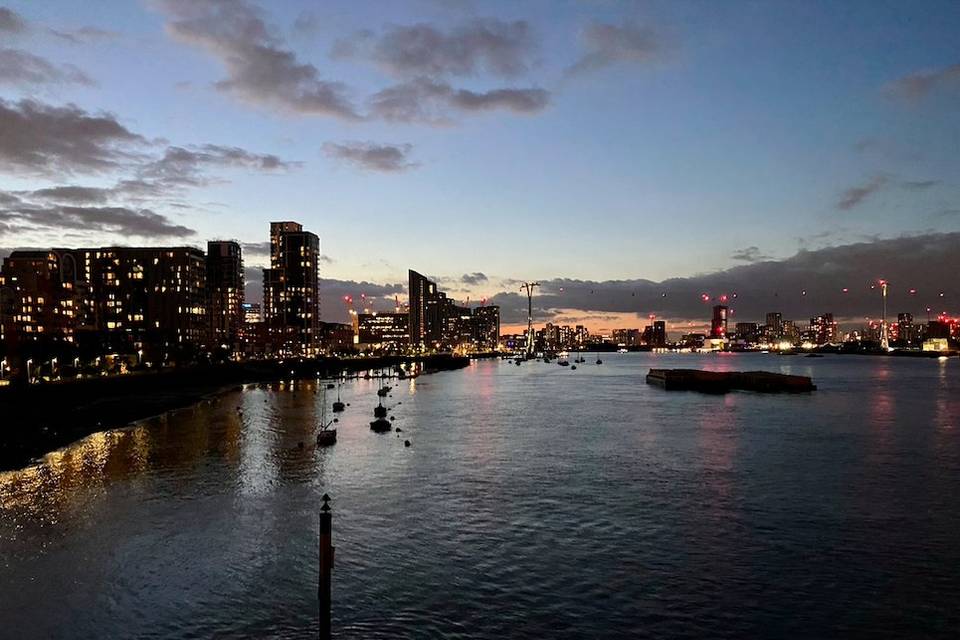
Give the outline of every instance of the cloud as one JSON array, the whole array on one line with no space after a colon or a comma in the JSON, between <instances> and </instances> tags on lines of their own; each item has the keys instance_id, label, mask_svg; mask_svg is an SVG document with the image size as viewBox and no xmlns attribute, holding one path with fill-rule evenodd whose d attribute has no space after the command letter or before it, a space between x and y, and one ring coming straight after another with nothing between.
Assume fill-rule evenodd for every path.
<instances>
[{"instance_id":1,"label":"cloud","mask_svg":"<svg viewBox=\"0 0 960 640\"><path fill-rule=\"evenodd\" d=\"M61 39L74 44L86 44L116 39L121 35L117 32L90 26L85 26L77 29L67 30L49 29L49 33Z\"/></svg>"},{"instance_id":2,"label":"cloud","mask_svg":"<svg viewBox=\"0 0 960 640\"><path fill-rule=\"evenodd\" d=\"M323 145L323 152L329 157L347 162L357 167L365 170L383 172L400 172L418 167L418 163L407 161L412 148L411 144L379 144L371 142L352 142L336 143L328 142Z\"/></svg>"},{"instance_id":3,"label":"cloud","mask_svg":"<svg viewBox=\"0 0 960 640\"><path fill-rule=\"evenodd\" d=\"M960 64L955 64L943 68L927 71L919 71L900 78L887 85L886 90L889 95L914 103L920 102L935 92L944 89L960 89Z\"/></svg>"},{"instance_id":4,"label":"cloud","mask_svg":"<svg viewBox=\"0 0 960 640\"><path fill-rule=\"evenodd\" d=\"M37 207L20 205L5 209L0 209L0 214L4 219L16 221L30 226L31 230L43 230L61 232L69 228L89 232L111 233L148 238L181 238L193 235L194 231L186 226L175 224L167 217L147 209L134 209L123 207L99 207L55 206Z\"/></svg>"},{"instance_id":5,"label":"cloud","mask_svg":"<svg viewBox=\"0 0 960 640\"><path fill-rule=\"evenodd\" d=\"M58 107L43 104L29 99L14 103L0 99L0 170L31 174L94 173L117 168L121 162L138 157L137 152L147 141L120 124L114 115L106 113L91 114L74 105Z\"/></svg>"},{"instance_id":6,"label":"cloud","mask_svg":"<svg viewBox=\"0 0 960 640\"><path fill-rule=\"evenodd\" d=\"M264 242L242 243L242 252L246 255L261 257L268 257L271 253L271 241L262 241Z\"/></svg>"},{"instance_id":7,"label":"cloud","mask_svg":"<svg viewBox=\"0 0 960 640\"><path fill-rule=\"evenodd\" d=\"M593 23L585 28L581 34L581 44L585 52L577 61L566 70L567 75L575 75L596 70L619 63L647 63L653 61L661 53L663 48L659 37L652 29L631 24L613 24Z\"/></svg>"},{"instance_id":8,"label":"cloud","mask_svg":"<svg viewBox=\"0 0 960 640\"><path fill-rule=\"evenodd\" d=\"M226 68L227 77L215 84L217 89L250 104L301 114L333 116L347 120L359 120L360 116L351 104L342 83L322 79L317 68L300 60L264 22L257 8L244 0L221 2L214 0L160 0L156 3L168 17L167 32L181 42L206 50Z\"/></svg>"},{"instance_id":9,"label":"cloud","mask_svg":"<svg viewBox=\"0 0 960 640\"><path fill-rule=\"evenodd\" d=\"M638 327L645 324L647 315L652 313L660 317L708 322L712 305L725 293L736 320L761 322L767 312L782 312L786 318L804 322L812 315L827 312L846 318L877 317L881 311L878 290L870 288L880 277L892 282L888 302L890 311L920 313L927 306L940 300L939 291L945 291L947 299L956 301L960 295L960 286L943 275L960 272L960 233L953 232L885 239L807 251L803 250L785 260L760 262L686 278L674 278L658 282L647 280L586 281L561 278L541 281L542 286L534 300L536 320L539 324L558 315L561 310L578 310L594 313L633 313ZM511 292L501 292L491 299L492 304L500 304L504 323L526 323L526 296ZM701 298L705 294L711 298L706 302Z\"/></svg>"},{"instance_id":10,"label":"cloud","mask_svg":"<svg viewBox=\"0 0 960 640\"><path fill-rule=\"evenodd\" d=\"M771 256L762 253L757 246L749 246L735 251L731 256L732 260L742 261L751 263L772 260Z\"/></svg>"},{"instance_id":11,"label":"cloud","mask_svg":"<svg viewBox=\"0 0 960 640\"><path fill-rule=\"evenodd\" d=\"M906 189L915 191L924 190L941 184L941 180L920 180L918 181L905 181L901 183L901 186Z\"/></svg>"},{"instance_id":12,"label":"cloud","mask_svg":"<svg viewBox=\"0 0 960 640\"><path fill-rule=\"evenodd\" d=\"M488 277L484 273L480 272L474 272L472 273L468 273L461 276L460 281L465 284L472 285L477 285L488 281Z\"/></svg>"},{"instance_id":13,"label":"cloud","mask_svg":"<svg viewBox=\"0 0 960 640\"><path fill-rule=\"evenodd\" d=\"M79 84L89 86L95 86L95 81L78 68L70 64L56 65L40 57L22 50L6 48L0 48L0 85L9 85L20 86L50 84Z\"/></svg>"},{"instance_id":14,"label":"cloud","mask_svg":"<svg viewBox=\"0 0 960 640\"><path fill-rule=\"evenodd\" d=\"M59 186L35 190L29 193L30 197L44 199L59 203L78 204L85 204L104 203L112 196L112 190L107 188L76 186Z\"/></svg>"},{"instance_id":15,"label":"cloud","mask_svg":"<svg viewBox=\"0 0 960 640\"><path fill-rule=\"evenodd\" d=\"M844 191L836 205L838 209L845 210L850 210L858 206L871 195L882 189L888 182L888 178L879 175L873 177L866 183L862 185L852 187Z\"/></svg>"},{"instance_id":16,"label":"cloud","mask_svg":"<svg viewBox=\"0 0 960 640\"><path fill-rule=\"evenodd\" d=\"M363 57L371 60L391 74L408 77L471 76L484 72L503 77L513 77L527 72L532 65L537 44L529 24L524 21L507 22L495 19L474 19L445 32L432 24L421 23L408 26L391 26L379 37L368 31L357 33L349 40L341 40L335 43L332 54L334 58Z\"/></svg>"},{"instance_id":17,"label":"cloud","mask_svg":"<svg viewBox=\"0 0 960 640\"><path fill-rule=\"evenodd\" d=\"M424 78L414 80L389 87L380 91L372 96L369 103L372 113L388 121L405 122L418 122L432 124L450 124L448 112L450 107L465 112L473 112L502 109L524 114L532 114L543 110L549 103L550 95L548 91L537 88L516 89L512 88L498 89L482 92L453 88L448 83Z\"/></svg>"},{"instance_id":18,"label":"cloud","mask_svg":"<svg viewBox=\"0 0 960 640\"><path fill-rule=\"evenodd\" d=\"M207 144L187 147L171 146L166 149L162 157L141 167L137 175L143 180L158 182L165 187L193 187L204 186L212 182L205 171L210 168L243 168L261 171L271 171L288 170L301 165L297 162L285 161L272 154L257 154L238 147Z\"/></svg>"},{"instance_id":19,"label":"cloud","mask_svg":"<svg viewBox=\"0 0 960 640\"><path fill-rule=\"evenodd\" d=\"M26 22L17 13L6 7L0 7L0 33L10 33L14 34L24 32L27 28Z\"/></svg>"}]
</instances>

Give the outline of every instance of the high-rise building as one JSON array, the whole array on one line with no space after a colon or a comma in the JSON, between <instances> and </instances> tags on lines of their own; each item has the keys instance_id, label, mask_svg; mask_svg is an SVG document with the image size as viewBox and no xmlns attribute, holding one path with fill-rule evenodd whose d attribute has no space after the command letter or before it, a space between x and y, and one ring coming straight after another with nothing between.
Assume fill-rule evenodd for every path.
<instances>
[{"instance_id":1,"label":"high-rise building","mask_svg":"<svg viewBox=\"0 0 960 640\"><path fill-rule=\"evenodd\" d=\"M757 323L751 322L738 322L735 326L735 335L737 339L750 343L754 342L758 339L759 329Z\"/></svg>"},{"instance_id":2,"label":"high-rise building","mask_svg":"<svg viewBox=\"0 0 960 640\"><path fill-rule=\"evenodd\" d=\"M778 312L771 312L766 314L766 322L765 331L769 340L781 340L784 336L784 331L782 314Z\"/></svg>"},{"instance_id":3,"label":"high-rise building","mask_svg":"<svg viewBox=\"0 0 960 640\"><path fill-rule=\"evenodd\" d=\"M316 234L303 230L302 225L295 222L271 222L271 251L270 268L263 270L263 313L269 341L274 352L280 355L310 357L317 355L320 349L319 320L320 313L319 280L320 241Z\"/></svg>"},{"instance_id":4,"label":"high-rise building","mask_svg":"<svg viewBox=\"0 0 960 640\"><path fill-rule=\"evenodd\" d=\"M446 296L439 293L436 283L415 271L409 269L408 273L409 285L408 291L409 303L409 329L410 343L413 348L420 350L437 348L441 339L442 326L441 315L443 302Z\"/></svg>"},{"instance_id":5,"label":"high-rise building","mask_svg":"<svg viewBox=\"0 0 960 640\"><path fill-rule=\"evenodd\" d=\"M726 339L728 328L728 307L724 305L714 305L711 325L711 338Z\"/></svg>"},{"instance_id":6,"label":"high-rise building","mask_svg":"<svg viewBox=\"0 0 960 640\"><path fill-rule=\"evenodd\" d=\"M135 351L154 361L164 362L176 352L193 351L205 346L209 335L206 286L206 261L203 251L192 247L106 247L97 249L81 249L75 251L80 272L85 274L90 284L96 327L110 349L128 353Z\"/></svg>"},{"instance_id":7,"label":"high-rise building","mask_svg":"<svg viewBox=\"0 0 960 640\"><path fill-rule=\"evenodd\" d=\"M650 344L655 347L665 347L667 343L667 338L665 321L653 321Z\"/></svg>"},{"instance_id":8,"label":"high-rise building","mask_svg":"<svg viewBox=\"0 0 960 640\"><path fill-rule=\"evenodd\" d=\"M821 345L834 343L838 341L838 326L832 313L827 313L810 319L810 329L811 334L809 337L814 344Z\"/></svg>"},{"instance_id":9,"label":"high-rise building","mask_svg":"<svg viewBox=\"0 0 960 640\"><path fill-rule=\"evenodd\" d=\"M209 241L207 245L206 268L206 283L209 302L208 313L210 320L210 333L211 345L237 351L245 322L244 297L244 282L243 263L240 244L233 241Z\"/></svg>"},{"instance_id":10,"label":"high-rise building","mask_svg":"<svg viewBox=\"0 0 960 640\"><path fill-rule=\"evenodd\" d=\"M77 331L90 323L86 295L86 282L78 278L76 261L73 255L63 250L43 251L15 251L4 260L0 274L0 338L7 342L9 352L47 350L53 354L58 345L75 344Z\"/></svg>"},{"instance_id":11,"label":"high-rise building","mask_svg":"<svg viewBox=\"0 0 960 640\"><path fill-rule=\"evenodd\" d=\"M500 326L500 310L499 306L494 305L478 306L473 309L474 331L474 341L477 349L487 351L496 349L499 342Z\"/></svg>"},{"instance_id":12,"label":"high-rise building","mask_svg":"<svg viewBox=\"0 0 960 640\"><path fill-rule=\"evenodd\" d=\"M899 313L896 329L897 335L897 341L901 346L908 347L917 342L917 328L914 324L912 314L908 313Z\"/></svg>"},{"instance_id":13,"label":"high-rise building","mask_svg":"<svg viewBox=\"0 0 960 640\"><path fill-rule=\"evenodd\" d=\"M397 349L409 343L409 319L407 313L364 313L356 315L356 335L358 344L378 348Z\"/></svg>"}]
</instances>

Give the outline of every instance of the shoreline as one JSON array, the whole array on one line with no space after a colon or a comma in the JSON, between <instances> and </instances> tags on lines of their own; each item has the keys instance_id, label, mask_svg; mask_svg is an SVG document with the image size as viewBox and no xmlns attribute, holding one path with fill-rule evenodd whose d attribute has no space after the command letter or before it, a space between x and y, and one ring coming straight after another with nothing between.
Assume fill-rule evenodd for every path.
<instances>
[{"instance_id":1,"label":"shoreline","mask_svg":"<svg viewBox=\"0 0 960 640\"><path fill-rule=\"evenodd\" d=\"M43 456L97 432L126 427L141 421L187 407L245 385L269 383L292 377L299 380L331 377L416 362L422 365L422 374L467 367L469 358L439 354L419 358L394 356L363 360L343 360L332 358L287 363L273 362L231 363L182 370L67 381L12 389L4 388L0 393L0 472L17 470L31 465Z\"/></svg>"}]
</instances>

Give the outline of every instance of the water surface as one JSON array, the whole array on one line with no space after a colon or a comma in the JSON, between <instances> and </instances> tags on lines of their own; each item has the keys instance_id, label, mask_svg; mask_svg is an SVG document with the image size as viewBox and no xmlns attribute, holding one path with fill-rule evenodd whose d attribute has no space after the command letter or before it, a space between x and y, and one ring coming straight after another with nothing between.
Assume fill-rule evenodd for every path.
<instances>
[{"instance_id":1,"label":"water surface","mask_svg":"<svg viewBox=\"0 0 960 640\"><path fill-rule=\"evenodd\" d=\"M22 471L0 474L0 638L99 638L316 637L317 507L324 491L334 498L334 626L339 638L534 638L957 637L960 618L960 362L847 356L812 359L755 354L722 356L605 354L602 367L591 357L575 371L541 363L475 362L470 368L402 382L388 401L402 434L375 435L369 429L376 381L358 381L345 387L338 445L322 451L310 446L320 414L321 388L314 382L253 387L122 430L95 434ZM649 388L642 378L650 366L772 370L813 376L820 389L810 395L774 396L746 393L711 396Z\"/></svg>"}]
</instances>

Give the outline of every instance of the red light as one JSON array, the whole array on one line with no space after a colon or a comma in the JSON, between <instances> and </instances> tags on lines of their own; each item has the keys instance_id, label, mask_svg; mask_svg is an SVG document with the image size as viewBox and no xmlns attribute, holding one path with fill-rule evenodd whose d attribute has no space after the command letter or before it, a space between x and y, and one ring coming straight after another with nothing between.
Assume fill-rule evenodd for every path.
<instances>
[{"instance_id":1,"label":"red light","mask_svg":"<svg viewBox=\"0 0 960 640\"><path fill-rule=\"evenodd\" d=\"M911 295L915 295L917 292L918 291L914 288L911 288L909 291L909 292Z\"/></svg>"},{"instance_id":2,"label":"red light","mask_svg":"<svg viewBox=\"0 0 960 640\"><path fill-rule=\"evenodd\" d=\"M842 289L843 294L844 293L848 293L849 289L845 287L845 288Z\"/></svg>"},{"instance_id":3,"label":"red light","mask_svg":"<svg viewBox=\"0 0 960 640\"><path fill-rule=\"evenodd\" d=\"M720 301L722 302L726 302L728 298L726 294L720 296Z\"/></svg>"}]
</instances>

